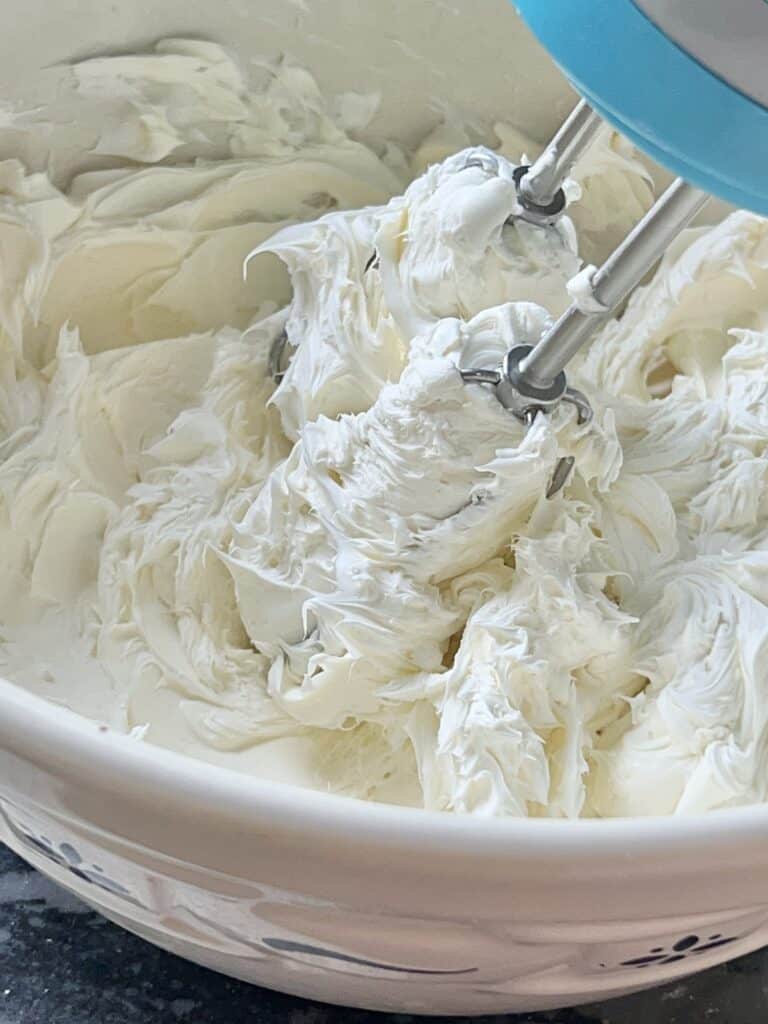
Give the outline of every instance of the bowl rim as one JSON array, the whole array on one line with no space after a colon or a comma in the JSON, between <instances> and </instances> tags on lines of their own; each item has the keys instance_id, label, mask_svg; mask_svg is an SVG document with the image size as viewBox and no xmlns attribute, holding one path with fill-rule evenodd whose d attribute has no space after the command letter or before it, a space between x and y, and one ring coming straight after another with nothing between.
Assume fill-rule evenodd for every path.
<instances>
[{"instance_id":1,"label":"bowl rim","mask_svg":"<svg viewBox=\"0 0 768 1024\"><path fill-rule=\"evenodd\" d=\"M236 820L246 826L266 821L286 834L301 836L303 842L344 836L350 842L373 843L399 849L467 856L593 860L601 856L625 855L631 849L633 857L690 853L705 848L713 855L742 843L751 848L768 840L768 803L690 815L600 819L571 819L476 817L372 802L260 778L141 741L31 693L0 676L0 747L53 773L82 779L82 785L107 787L111 796L164 795L163 804L199 817L203 813L210 828Z\"/></svg>"}]
</instances>

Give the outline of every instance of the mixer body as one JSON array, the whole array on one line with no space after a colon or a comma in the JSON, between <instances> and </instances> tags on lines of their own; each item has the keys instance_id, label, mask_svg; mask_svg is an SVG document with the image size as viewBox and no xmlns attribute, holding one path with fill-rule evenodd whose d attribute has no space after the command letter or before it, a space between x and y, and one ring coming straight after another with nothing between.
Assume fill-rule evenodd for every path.
<instances>
[{"instance_id":1,"label":"mixer body","mask_svg":"<svg viewBox=\"0 0 768 1024\"><path fill-rule=\"evenodd\" d=\"M522 17L591 106L657 161L700 188L723 199L762 214L768 214L768 24L768 2L758 0L606 0L514 0Z\"/></svg>"}]
</instances>

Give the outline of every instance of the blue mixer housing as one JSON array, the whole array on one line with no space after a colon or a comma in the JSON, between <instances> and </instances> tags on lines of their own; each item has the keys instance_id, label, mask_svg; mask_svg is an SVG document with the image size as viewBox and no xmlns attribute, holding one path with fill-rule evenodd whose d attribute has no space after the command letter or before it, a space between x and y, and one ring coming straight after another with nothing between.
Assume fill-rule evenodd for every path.
<instances>
[{"instance_id":1,"label":"blue mixer housing","mask_svg":"<svg viewBox=\"0 0 768 1024\"><path fill-rule=\"evenodd\" d=\"M768 4L763 0L621 0L513 0L521 16L573 84L593 108L656 161L698 187L739 206L768 216ZM764 83L757 91L743 84L745 78ZM727 68L739 68L737 86ZM667 31L683 23L684 33ZM748 38L749 51L739 44Z\"/></svg>"}]
</instances>

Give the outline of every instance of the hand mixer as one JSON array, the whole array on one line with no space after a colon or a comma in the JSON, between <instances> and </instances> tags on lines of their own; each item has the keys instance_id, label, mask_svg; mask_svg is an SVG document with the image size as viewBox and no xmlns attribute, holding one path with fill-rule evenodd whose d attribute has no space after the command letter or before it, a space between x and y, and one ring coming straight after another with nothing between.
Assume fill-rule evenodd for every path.
<instances>
[{"instance_id":1,"label":"hand mixer","mask_svg":"<svg viewBox=\"0 0 768 1024\"><path fill-rule=\"evenodd\" d=\"M497 370L463 370L465 381L492 384L501 403L526 423L565 400L577 405L582 420L591 414L585 397L567 386L564 368L608 313L616 308L662 255L671 241L695 216L712 194L762 214L768 214L768 0L514 0L519 13L584 97L537 160L515 171L521 218L543 226L554 223L566 206L561 184L607 120L656 160L680 175L603 265L585 280L586 294L571 306L533 348L521 345L510 350ZM561 460L547 494L551 496L563 485L573 460Z\"/></svg>"}]
</instances>

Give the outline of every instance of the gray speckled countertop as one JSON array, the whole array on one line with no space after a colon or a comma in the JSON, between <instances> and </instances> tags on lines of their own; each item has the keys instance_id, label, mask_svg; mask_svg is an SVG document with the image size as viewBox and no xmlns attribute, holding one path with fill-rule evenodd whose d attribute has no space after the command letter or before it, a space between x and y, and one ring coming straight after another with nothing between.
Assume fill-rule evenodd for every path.
<instances>
[{"instance_id":1,"label":"gray speckled countertop","mask_svg":"<svg viewBox=\"0 0 768 1024\"><path fill-rule=\"evenodd\" d=\"M420 1018L341 1009L277 994L223 977L158 950L103 919L66 892L53 885L0 845L0 1024L274 1024L415 1024ZM768 1019L768 947L762 951L669 986L602 1004L532 1015L477 1018L477 1024L717 1024L761 1024ZM430 1018L445 1024L448 1018Z\"/></svg>"}]
</instances>

